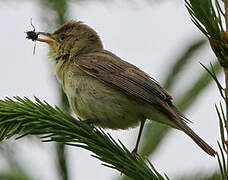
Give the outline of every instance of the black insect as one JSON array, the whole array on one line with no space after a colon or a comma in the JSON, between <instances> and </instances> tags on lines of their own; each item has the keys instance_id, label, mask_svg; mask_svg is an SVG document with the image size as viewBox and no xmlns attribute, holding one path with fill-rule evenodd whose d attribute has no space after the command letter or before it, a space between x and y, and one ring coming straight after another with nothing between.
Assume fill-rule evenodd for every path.
<instances>
[{"instance_id":1,"label":"black insect","mask_svg":"<svg viewBox=\"0 0 228 180\"><path fill-rule=\"evenodd\" d=\"M26 39L32 39L30 40L35 41L33 53L34 56L35 53L36 41L38 37L38 33L36 31L35 33L35 28L33 24L32 25L32 20L31 18L31 23L30 21L32 28L33 26L33 30L31 31L24 32L27 34Z\"/></svg>"},{"instance_id":2,"label":"black insect","mask_svg":"<svg viewBox=\"0 0 228 180\"><path fill-rule=\"evenodd\" d=\"M37 33L34 31L27 31L26 34L27 34L26 38L29 39L33 40L31 41L36 41L38 37Z\"/></svg>"}]
</instances>

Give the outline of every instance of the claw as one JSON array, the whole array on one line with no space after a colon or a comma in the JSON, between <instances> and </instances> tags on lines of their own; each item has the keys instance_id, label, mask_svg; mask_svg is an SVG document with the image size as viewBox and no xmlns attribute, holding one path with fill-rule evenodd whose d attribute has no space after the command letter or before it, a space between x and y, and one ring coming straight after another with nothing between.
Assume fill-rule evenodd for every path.
<instances>
[{"instance_id":1,"label":"claw","mask_svg":"<svg viewBox=\"0 0 228 180\"><path fill-rule=\"evenodd\" d=\"M137 153L137 149L135 147L132 152L131 152L135 160L137 157L138 156L140 155Z\"/></svg>"}]
</instances>

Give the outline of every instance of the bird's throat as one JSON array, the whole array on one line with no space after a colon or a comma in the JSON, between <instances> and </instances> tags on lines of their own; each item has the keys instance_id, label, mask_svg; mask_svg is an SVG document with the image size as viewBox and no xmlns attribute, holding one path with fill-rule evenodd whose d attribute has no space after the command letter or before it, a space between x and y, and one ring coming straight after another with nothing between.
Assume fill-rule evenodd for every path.
<instances>
[{"instance_id":1,"label":"bird's throat","mask_svg":"<svg viewBox=\"0 0 228 180\"><path fill-rule=\"evenodd\" d=\"M63 61L67 61L69 59L70 55L71 54L66 54L59 56L56 58L55 59L57 65L59 61L62 60Z\"/></svg>"}]
</instances>

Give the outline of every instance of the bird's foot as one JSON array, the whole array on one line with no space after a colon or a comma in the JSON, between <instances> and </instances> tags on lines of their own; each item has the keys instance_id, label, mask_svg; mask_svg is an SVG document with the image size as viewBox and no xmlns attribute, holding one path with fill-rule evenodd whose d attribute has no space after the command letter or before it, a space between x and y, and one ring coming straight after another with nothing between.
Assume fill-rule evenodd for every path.
<instances>
[{"instance_id":1,"label":"bird's foot","mask_svg":"<svg viewBox=\"0 0 228 180\"><path fill-rule=\"evenodd\" d=\"M139 157L138 151L137 153L137 148L134 148L132 152L131 152L135 160L137 157L138 155Z\"/></svg>"}]
</instances>

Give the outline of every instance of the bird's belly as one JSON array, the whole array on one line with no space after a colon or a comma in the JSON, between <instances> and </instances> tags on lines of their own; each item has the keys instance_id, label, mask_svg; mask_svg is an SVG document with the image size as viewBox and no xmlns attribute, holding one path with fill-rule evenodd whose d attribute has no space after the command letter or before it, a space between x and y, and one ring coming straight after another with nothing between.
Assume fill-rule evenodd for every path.
<instances>
[{"instance_id":1,"label":"bird's belly","mask_svg":"<svg viewBox=\"0 0 228 180\"><path fill-rule=\"evenodd\" d=\"M142 103L126 95L120 91L110 87L94 78L90 76L79 76L76 81L74 80L73 86L66 88L65 91L68 97L71 106L76 115L81 119L85 120L88 119L98 121L100 122L94 125L100 126L104 128L119 129L125 129L130 127L134 127L138 125L140 121L146 119L141 110L142 106Z\"/></svg>"}]
</instances>

